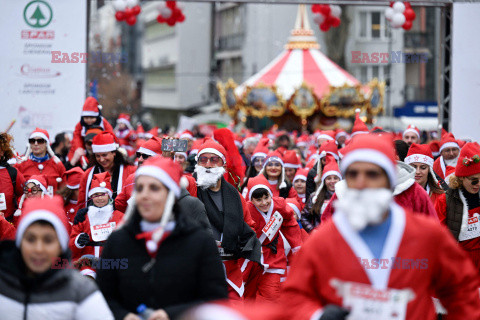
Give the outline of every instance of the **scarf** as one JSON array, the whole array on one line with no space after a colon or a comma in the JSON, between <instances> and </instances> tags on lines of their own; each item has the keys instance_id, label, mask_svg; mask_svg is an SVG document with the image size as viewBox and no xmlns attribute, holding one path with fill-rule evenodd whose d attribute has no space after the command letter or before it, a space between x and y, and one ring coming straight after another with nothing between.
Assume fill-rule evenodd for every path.
<instances>
[{"instance_id":1,"label":"scarf","mask_svg":"<svg viewBox=\"0 0 480 320\"><path fill-rule=\"evenodd\" d=\"M222 195L223 205L223 212L219 211L213 200L207 190L197 189L197 197L204 203L208 219L211 225L223 234L222 245L226 253L230 253L234 254L235 259L242 257L253 261L260 262L260 244L255 233L244 221L243 212L243 208L239 192L222 177L220 190Z\"/></svg>"},{"instance_id":2,"label":"scarf","mask_svg":"<svg viewBox=\"0 0 480 320\"><path fill-rule=\"evenodd\" d=\"M48 160L50 157L48 153L46 153L44 157L37 157L32 154L30 154L30 159L33 161L38 163L42 163Z\"/></svg>"}]
</instances>

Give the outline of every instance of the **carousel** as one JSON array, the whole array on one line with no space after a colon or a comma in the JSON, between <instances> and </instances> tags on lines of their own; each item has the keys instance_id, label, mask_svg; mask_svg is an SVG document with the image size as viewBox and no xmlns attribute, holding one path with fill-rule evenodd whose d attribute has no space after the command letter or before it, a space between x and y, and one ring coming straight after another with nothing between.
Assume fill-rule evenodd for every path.
<instances>
[{"instance_id":1,"label":"carousel","mask_svg":"<svg viewBox=\"0 0 480 320\"><path fill-rule=\"evenodd\" d=\"M295 26L284 51L258 73L252 76L239 86L231 78L225 83L217 83L222 106L220 111L228 114L236 123L240 120L245 121L247 117L269 118L279 127L289 130L310 129L331 129L341 126L337 123L339 118L346 119L354 117L356 109L360 109L368 121L378 114L383 111L383 100L385 88L385 84L374 78L369 84L362 84L358 80L336 64L320 51L320 47L309 24L305 5L299 5Z\"/></svg>"}]
</instances>

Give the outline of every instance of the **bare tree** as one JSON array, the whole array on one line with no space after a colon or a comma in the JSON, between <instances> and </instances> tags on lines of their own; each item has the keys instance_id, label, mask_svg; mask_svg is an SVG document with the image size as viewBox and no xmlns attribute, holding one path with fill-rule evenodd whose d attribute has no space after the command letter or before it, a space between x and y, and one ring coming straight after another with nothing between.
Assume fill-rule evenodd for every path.
<instances>
[{"instance_id":1,"label":"bare tree","mask_svg":"<svg viewBox=\"0 0 480 320\"><path fill-rule=\"evenodd\" d=\"M347 39L349 34L350 20L346 12L347 7L342 6L341 22L340 26L336 28L332 28L327 32L325 34L325 41L327 49L327 56L331 59L341 67L344 68L346 67L345 52L345 48Z\"/></svg>"}]
</instances>

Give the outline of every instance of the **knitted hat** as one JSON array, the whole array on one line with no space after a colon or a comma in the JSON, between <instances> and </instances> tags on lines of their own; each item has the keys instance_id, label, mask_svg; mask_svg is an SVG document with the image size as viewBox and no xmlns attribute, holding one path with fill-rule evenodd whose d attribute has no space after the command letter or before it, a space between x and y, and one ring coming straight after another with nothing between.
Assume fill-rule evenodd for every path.
<instances>
[{"instance_id":1,"label":"knitted hat","mask_svg":"<svg viewBox=\"0 0 480 320\"><path fill-rule=\"evenodd\" d=\"M48 193L47 188L48 184L47 183L46 177L43 175L33 175L26 181L25 186L29 183L33 183L37 186L42 190L44 194L46 194Z\"/></svg>"},{"instance_id":2,"label":"knitted hat","mask_svg":"<svg viewBox=\"0 0 480 320\"><path fill-rule=\"evenodd\" d=\"M392 139L389 135L373 135L369 134L367 135L362 135L358 136L349 143L346 153L340 164L340 168L343 175L344 175L347 169L352 163L359 162L368 162L379 166L384 169L388 177L392 190L396 184L396 157L395 150Z\"/></svg>"},{"instance_id":3,"label":"knitted hat","mask_svg":"<svg viewBox=\"0 0 480 320\"><path fill-rule=\"evenodd\" d=\"M99 105L98 101L93 97L87 97L84 103L82 111L81 116L96 117L100 116L101 105Z\"/></svg>"},{"instance_id":4,"label":"knitted hat","mask_svg":"<svg viewBox=\"0 0 480 320\"><path fill-rule=\"evenodd\" d=\"M136 179L140 176L149 176L154 178L160 181L167 188L174 193L174 194L177 199L180 195L181 189L181 183L183 186L183 180L181 181L183 170L181 166L177 163L170 159L159 156L155 156L148 159L144 162L142 166L138 168L135 174Z\"/></svg>"},{"instance_id":5,"label":"knitted hat","mask_svg":"<svg viewBox=\"0 0 480 320\"><path fill-rule=\"evenodd\" d=\"M162 149L161 151L162 144L162 140L157 137L152 137L152 138L143 143L137 151L137 152L151 156L154 156L162 154Z\"/></svg>"},{"instance_id":6,"label":"knitted hat","mask_svg":"<svg viewBox=\"0 0 480 320\"><path fill-rule=\"evenodd\" d=\"M68 247L70 229L70 225L63 210L63 199L59 196L55 196L52 198L45 198L41 199L37 198L27 201L23 209L23 213L20 219L16 234L16 246L20 248L22 238L27 228L32 224L40 220L45 220L52 224L55 230L63 252L67 251Z\"/></svg>"},{"instance_id":7,"label":"knitted hat","mask_svg":"<svg viewBox=\"0 0 480 320\"><path fill-rule=\"evenodd\" d=\"M197 160L198 162L198 157L202 154L207 153L211 153L216 155L222 158L222 159L225 165L226 163L226 157L227 153L224 147L218 143L212 140L209 140L200 146L199 151L197 155Z\"/></svg>"},{"instance_id":8,"label":"knitted hat","mask_svg":"<svg viewBox=\"0 0 480 320\"><path fill-rule=\"evenodd\" d=\"M74 190L79 189L81 179L84 173L84 171L79 167L74 167L64 173L64 181L66 181L66 185L68 189Z\"/></svg>"},{"instance_id":9,"label":"knitted hat","mask_svg":"<svg viewBox=\"0 0 480 320\"><path fill-rule=\"evenodd\" d=\"M267 157L267 155L269 151L268 147L270 143L270 139L268 138L262 138L258 143L251 157L251 161L252 160L257 157Z\"/></svg>"},{"instance_id":10,"label":"knitted hat","mask_svg":"<svg viewBox=\"0 0 480 320\"><path fill-rule=\"evenodd\" d=\"M193 133L191 131L187 130L186 130L182 132L179 137L181 139L188 139L193 140Z\"/></svg>"},{"instance_id":11,"label":"knitted hat","mask_svg":"<svg viewBox=\"0 0 480 320\"><path fill-rule=\"evenodd\" d=\"M418 128L412 125L409 125L405 131L404 131L402 136L404 137L406 133L414 133L419 139L420 137L420 132Z\"/></svg>"},{"instance_id":12,"label":"knitted hat","mask_svg":"<svg viewBox=\"0 0 480 320\"><path fill-rule=\"evenodd\" d=\"M441 153L443 149L448 148L456 148L460 149L460 147L453 134L451 133L446 133L448 134L443 135L440 142L440 147L439 152Z\"/></svg>"},{"instance_id":13,"label":"knitted hat","mask_svg":"<svg viewBox=\"0 0 480 320\"><path fill-rule=\"evenodd\" d=\"M302 180L306 181L307 179L308 174L308 170L306 169L301 169L303 168L299 169L298 169L292 182L293 183L297 180Z\"/></svg>"},{"instance_id":14,"label":"knitted hat","mask_svg":"<svg viewBox=\"0 0 480 320\"><path fill-rule=\"evenodd\" d=\"M98 193L108 193L109 197L112 198L113 192L112 194L112 189L110 181L111 177L109 173L107 172L102 172L104 173L94 174L92 180L92 181L90 185L90 189L88 193L88 197L91 197L93 194Z\"/></svg>"},{"instance_id":15,"label":"knitted hat","mask_svg":"<svg viewBox=\"0 0 480 320\"><path fill-rule=\"evenodd\" d=\"M263 188L267 190L271 197L273 194L270 188L270 185L264 175L257 175L257 176L249 179L248 182L247 186L248 192L248 198L251 202L252 195L255 190Z\"/></svg>"},{"instance_id":16,"label":"knitted hat","mask_svg":"<svg viewBox=\"0 0 480 320\"><path fill-rule=\"evenodd\" d=\"M460 152L459 159L455 168L455 176L460 177L465 177L473 175L480 173L480 145L476 142L469 142L462 148Z\"/></svg>"},{"instance_id":17,"label":"knitted hat","mask_svg":"<svg viewBox=\"0 0 480 320\"><path fill-rule=\"evenodd\" d=\"M284 153L283 157L283 160L286 168L295 168L297 169L301 167L301 163L299 157L298 159L297 153L293 150L288 150Z\"/></svg>"},{"instance_id":18,"label":"knitted hat","mask_svg":"<svg viewBox=\"0 0 480 320\"><path fill-rule=\"evenodd\" d=\"M416 162L427 164L429 167L429 173L432 177L435 183L439 183L433 170L434 159L429 145L425 144L417 144L413 143L410 147L407 156L404 161L406 164L410 164Z\"/></svg>"},{"instance_id":19,"label":"knitted hat","mask_svg":"<svg viewBox=\"0 0 480 320\"><path fill-rule=\"evenodd\" d=\"M125 113L120 113L118 118L117 120L117 124L121 124L119 123L125 124L128 128L133 129L133 128L130 122L130 115Z\"/></svg>"},{"instance_id":20,"label":"knitted hat","mask_svg":"<svg viewBox=\"0 0 480 320\"><path fill-rule=\"evenodd\" d=\"M98 134L93 138L92 143L92 149L93 153L99 153L115 151L118 149L119 145L118 146L118 141L114 134L110 132L103 131L102 133Z\"/></svg>"},{"instance_id":21,"label":"knitted hat","mask_svg":"<svg viewBox=\"0 0 480 320\"><path fill-rule=\"evenodd\" d=\"M351 137L354 137L355 135L362 134L368 134L369 132L369 130L365 123L360 119L360 109L357 109L356 112L354 124L352 128L351 135Z\"/></svg>"}]
</instances>

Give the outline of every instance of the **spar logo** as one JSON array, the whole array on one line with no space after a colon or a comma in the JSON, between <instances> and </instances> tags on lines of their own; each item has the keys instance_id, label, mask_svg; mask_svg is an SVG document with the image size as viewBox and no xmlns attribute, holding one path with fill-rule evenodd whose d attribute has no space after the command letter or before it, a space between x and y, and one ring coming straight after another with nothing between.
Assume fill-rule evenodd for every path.
<instances>
[{"instance_id":1,"label":"spar logo","mask_svg":"<svg viewBox=\"0 0 480 320\"><path fill-rule=\"evenodd\" d=\"M31 30L21 30L21 39L45 39L50 40L55 38L54 30L38 30L46 27L51 23L53 16L53 12L52 8L46 1L42 0L33 0L26 5L23 12L23 18L26 24L35 29Z\"/></svg>"}]
</instances>

